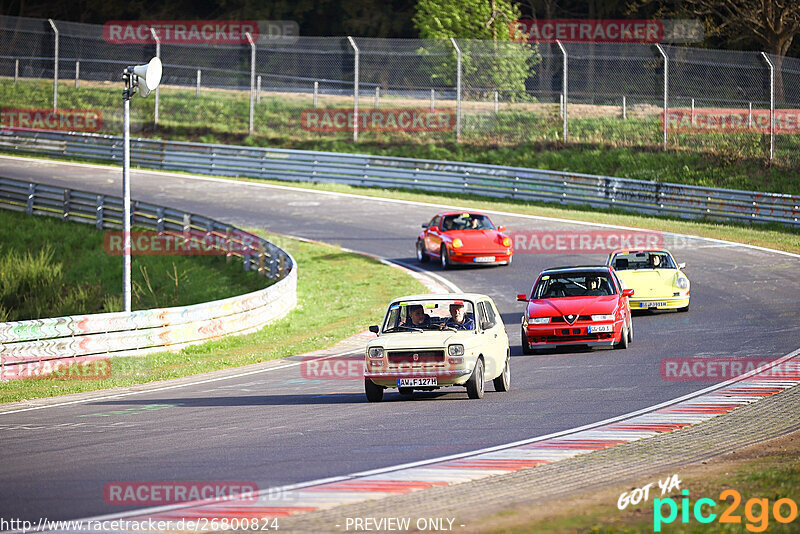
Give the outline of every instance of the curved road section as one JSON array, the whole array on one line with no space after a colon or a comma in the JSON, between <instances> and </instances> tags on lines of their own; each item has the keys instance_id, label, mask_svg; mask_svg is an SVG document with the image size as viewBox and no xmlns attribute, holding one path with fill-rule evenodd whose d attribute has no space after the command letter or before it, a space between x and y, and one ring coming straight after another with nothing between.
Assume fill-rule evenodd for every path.
<instances>
[{"instance_id":1,"label":"curved road section","mask_svg":"<svg viewBox=\"0 0 800 534\"><path fill-rule=\"evenodd\" d=\"M299 365L277 365L262 372L170 388L153 387L115 399L100 395L79 403L0 414L2 444L0 516L38 521L40 517L67 519L125 512L138 507L109 504L103 494L107 484L123 481L250 481L261 490L476 450L562 431L642 409L705 388L714 382L664 379L661 369L665 359L703 357L772 360L796 350L800 332L800 259L796 256L694 238L667 241L693 283L691 312L634 316L636 339L630 349L522 355L519 343L520 305L514 295L528 291L538 271L549 266L602 263L605 254L567 253L518 253L512 266L442 271L434 266L427 267L466 290L490 294L499 307L512 340L512 392L488 393L482 401L470 401L461 389L419 394L409 402L390 392L380 404L366 404L360 380L306 380ZM145 171L132 172L132 198L203 214L237 225L323 241L408 264L414 264L414 237L440 206ZM0 157L0 175L110 194L120 194L121 171L117 169ZM491 219L517 233L585 233L604 229L565 221L497 213Z\"/></svg>"}]
</instances>

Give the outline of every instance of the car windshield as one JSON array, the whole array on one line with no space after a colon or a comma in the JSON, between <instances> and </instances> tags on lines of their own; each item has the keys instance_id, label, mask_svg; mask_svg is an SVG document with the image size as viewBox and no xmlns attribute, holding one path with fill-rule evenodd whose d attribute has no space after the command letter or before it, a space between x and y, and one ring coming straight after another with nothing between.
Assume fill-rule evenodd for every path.
<instances>
[{"instance_id":1,"label":"car windshield","mask_svg":"<svg viewBox=\"0 0 800 534\"><path fill-rule=\"evenodd\" d=\"M613 258L611 265L618 271L640 269L675 269L677 268L672 258L668 253L659 251L649 251L645 252L633 252L616 254Z\"/></svg>"},{"instance_id":2,"label":"car windshield","mask_svg":"<svg viewBox=\"0 0 800 534\"><path fill-rule=\"evenodd\" d=\"M382 331L388 333L433 330L474 330L474 307L472 301L453 299L427 299L425 300L412 300L395 302L390 305Z\"/></svg>"},{"instance_id":3,"label":"car windshield","mask_svg":"<svg viewBox=\"0 0 800 534\"><path fill-rule=\"evenodd\" d=\"M534 289L533 294L533 299L544 299L570 297L612 295L617 293L608 273L600 272L572 272L570 273L552 273L541 276Z\"/></svg>"},{"instance_id":4,"label":"car windshield","mask_svg":"<svg viewBox=\"0 0 800 534\"><path fill-rule=\"evenodd\" d=\"M458 230L467 230L474 229L478 230L491 229L496 229L489 219L486 215L466 213L445 216L441 227L443 231Z\"/></svg>"}]
</instances>

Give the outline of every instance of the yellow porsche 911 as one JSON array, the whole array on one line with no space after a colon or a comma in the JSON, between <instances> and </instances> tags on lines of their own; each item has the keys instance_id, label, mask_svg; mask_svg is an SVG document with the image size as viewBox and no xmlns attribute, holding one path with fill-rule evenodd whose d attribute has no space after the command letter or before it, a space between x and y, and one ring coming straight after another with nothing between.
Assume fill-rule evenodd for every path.
<instances>
[{"instance_id":1,"label":"yellow porsche 911","mask_svg":"<svg viewBox=\"0 0 800 534\"><path fill-rule=\"evenodd\" d=\"M615 250L609 256L606 264L614 268L619 279L624 283L626 288L635 289L634 296L630 297L630 309L676 309L683 312L688 311L690 298L690 283L683 271L686 263L676 263L670 252L662 249L646 249L644 250Z\"/></svg>"}]
</instances>

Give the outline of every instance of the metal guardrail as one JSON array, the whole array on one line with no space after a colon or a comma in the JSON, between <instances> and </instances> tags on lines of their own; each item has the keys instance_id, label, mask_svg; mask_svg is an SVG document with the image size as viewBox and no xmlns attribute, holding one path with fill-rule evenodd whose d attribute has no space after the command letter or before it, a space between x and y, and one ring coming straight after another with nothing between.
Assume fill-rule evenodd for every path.
<instances>
[{"instance_id":1,"label":"metal guardrail","mask_svg":"<svg viewBox=\"0 0 800 534\"><path fill-rule=\"evenodd\" d=\"M791 195L704 187L583 174L505 166L378 156L181 142L138 138L131 140L131 164L142 168L207 174L309 182L330 182L360 186L415 189L434 192L463 193L494 197L606 208L620 208L646 214L729 221L777 222L800 227L800 197ZM122 138L115 136L50 132L26 132L5 130L0 132L0 150L6 152L117 163L122 161Z\"/></svg>"},{"instance_id":2,"label":"metal guardrail","mask_svg":"<svg viewBox=\"0 0 800 534\"><path fill-rule=\"evenodd\" d=\"M149 228L168 235L212 236L208 243L223 243L228 255L241 257L245 270L255 270L277 282L262 290L221 300L188 306L114 313L94 314L0 323L0 380L46 373L59 362L135 354L180 348L192 344L219 338L225 335L252 331L282 317L296 306L297 269L293 257L272 243L210 218L140 202L134 202L132 208L132 225ZM100 230L121 228L122 198L0 178L0 207L36 215L54 216L62 219L93 224ZM245 254L237 251L248 251L252 245L254 254Z\"/></svg>"}]
</instances>

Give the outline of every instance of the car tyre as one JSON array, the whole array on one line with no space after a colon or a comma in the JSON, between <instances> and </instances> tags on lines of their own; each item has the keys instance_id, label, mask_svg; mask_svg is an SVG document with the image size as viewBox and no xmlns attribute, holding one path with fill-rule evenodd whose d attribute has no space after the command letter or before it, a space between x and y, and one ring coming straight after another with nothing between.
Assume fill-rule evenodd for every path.
<instances>
[{"instance_id":1,"label":"car tyre","mask_svg":"<svg viewBox=\"0 0 800 534\"><path fill-rule=\"evenodd\" d=\"M478 358L472 374L466 384L467 393L470 399L479 399L483 398L485 389L484 378L484 363L482 358Z\"/></svg>"},{"instance_id":2,"label":"car tyre","mask_svg":"<svg viewBox=\"0 0 800 534\"><path fill-rule=\"evenodd\" d=\"M505 392L509 391L510 387L510 358L508 354L507 356L504 368L502 373L497 377L493 379L493 383L495 391L501 392Z\"/></svg>"},{"instance_id":3,"label":"car tyre","mask_svg":"<svg viewBox=\"0 0 800 534\"><path fill-rule=\"evenodd\" d=\"M620 342L616 346L616 348L626 350L629 346L629 330L627 326L623 324L623 329L621 333L621 338Z\"/></svg>"},{"instance_id":4,"label":"car tyre","mask_svg":"<svg viewBox=\"0 0 800 534\"><path fill-rule=\"evenodd\" d=\"M369 379L365 377L365 391L368 402L380 402L383 398L384 388L377 385Z\"/></svg>"},{"instance_id":5,"label":"car tyre","mask_svg":"<svg viewBox=\"0 0 800 534\"><path fill-rule=\"evenodd\" d=\"M399 389L398 387L399 394L405 396L411 396L413 393L413 388L407 387L400 387Z\"/></svg>"},{"instance_id":6,"label":"car tyre","mask_svg":"<svg viewBox=\"0 0 800 534\"><path fill-rule=\"evenodd\" d=\"M524 326L521 329L521 337L522 353L528 355L533 354L536 352L530 348L526 332Z\"/></svg>"},{"instance_id":7,"label":"car tyre","mask_svg":"<svg viewBox=\"0 0 800 534\"><path fill-rule=\"evenodd\" d=\"M441 267L444 269L448 269L451 265L448 251L446 246L442 246L440 251L440 255Z\"/></svg>"},{"instance_id":8,"label":"car tyre","mask_svg":"<svg viewBox=\"0 0 800 534\"><path fill-rule=\"evenodd\" d=\"M422 240L418 240L416 243L416 253L417 259L419 263L427 263L429 259L427 255L424 250L424 244Z\"/></svg>"},{"instance_id":9,"label":"car tyre","mask_svg":"<svg viewBox=\"0 0 800 534\"><path fill-rule=\"evenodd\" d=\"M634 328L633 323L631 318L630 326L628 334L628 342L629 344L633 343L634 337Z\"/></svg>"}]
</instances>

